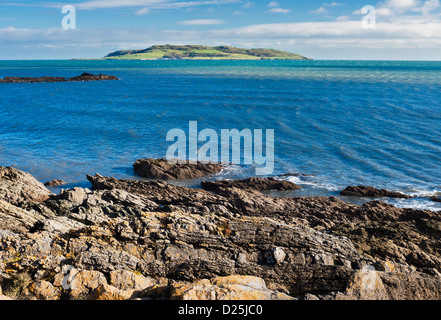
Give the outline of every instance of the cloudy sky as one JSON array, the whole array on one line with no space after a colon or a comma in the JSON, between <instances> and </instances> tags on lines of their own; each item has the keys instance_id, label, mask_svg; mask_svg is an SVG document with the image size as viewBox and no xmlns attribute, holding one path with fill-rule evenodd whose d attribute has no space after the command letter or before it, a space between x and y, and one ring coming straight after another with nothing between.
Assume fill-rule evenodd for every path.
<instances>
[{"instance_id":1,"label":"cloudy sky","mask_svg":"<svg viewBox=\"0 0 441 320\"><path fill-rule=\"evenodd\" d=\"M0 59L46 59L99 58L110 52L122 49L141 49L156 44L184 44L229 45L251 48L274 48L299 53L315 59L336 59L441 60L441 0L361 0L326 2L315 0L301 1L235 0L69 0L65 2L46 0L2 0L0 4ZM68 15L62 13L62 7L71 4L76 10L76 29L62 29L62 20ZM373 20L366 20L367 13L361 9L368 5L375 7L376 19L375 28L368 29L363 26L363 18L373 26Z\"/></svg>"}]
</instances>

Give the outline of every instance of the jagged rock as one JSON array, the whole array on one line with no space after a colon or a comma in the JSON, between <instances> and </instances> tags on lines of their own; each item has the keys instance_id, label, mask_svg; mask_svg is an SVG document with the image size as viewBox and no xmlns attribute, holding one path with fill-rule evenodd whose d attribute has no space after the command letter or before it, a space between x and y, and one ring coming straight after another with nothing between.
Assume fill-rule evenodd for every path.
<instances>
[{"instance_id":1,"label":"jagged rock","mask_svg":"<svg viewBox=\"0 0 441 320\"><path fill-rule=\"evenodd\" d=\"M87 197L87 190L86 190L82 188L75 187L75 188L68 190L63 190L60 195L60 198L69 202L74 206L78 206L82 204Z\"/></svg>"},{"instance_id":2,"label":"jagged rock","mask_svg":"<svg viewBox=\"0 0 441 320\"><path fill-rule=\"evenodd\" d=\"M61 273L57 275L57 279L54 280L58 286L62 286L65 291L69 292L69 296L71 300L87 300L92 299L93 293L96 289L102 285L107 285L107 280L104 274L98 271L84 270L78 270L74 268L70 268L69 273Z\"/></svg>"},{"instance_id":3,"label":"jagged rock","mask_svg":"<svg viewBox=\"0 0 441 320\"><path fill-rule=\"evenodd\" d=\"M170 299L170 289L175 290L175 297L180 297L188 291L188 297L194 296L222 298L245 297L250 293L246 290L230 290L232 286L249 286L206 280L195 287L200 280L245 275L263 279L267 289L257 289L262 298L270 298L281 293L292 297L310 295L323 299L439 299L441 290L441 259L439 249L441 245L441 213L425 210L401 209L380 201L371 201L360 206L347 203L334 197L282 198L269 196L251 188L221 187L213 191L175 186L164 181L143 181L121 180L97 175L88 177L93 186L92 190L78 188L64 191L41 202L25 199L12 203L0 198L0 283L5 294L13 298L41 298L60 295L68 299ZM8 183L12 189L19 184L11 178ZM369 289L372 283L380 289L375 292ZM182 284L188 287L176 294ZM17 174L18 182L23 175ZM366 268L373 265L376 270Z\"/></svg>"},{"instance_id":4,"label":"jagged rock","mask_svg":"<svg viewBox=\"0 0 441 320\"><path fill-rule=\"evenodd\" d=\"M441 197L439 196L431 196L433 197L429 197L428 199L434 202L436 202L441 203Z\"/></svg>"},{"instance_id":5,"label":"jagged rock","mask_svg":"<svg viewBox=\"0 0 441 320\"><path fill-rule=\"evenodd\" d=\"M296 190L301 189L301 187L291 182L283 180L279 180L274 178L259 178L253 177L248 179L238 180L209 181L201 181L201 185L204 190L211 191L218 191L222 188L229 188L250 189L259 191L280 190L278 191L292 190Z\"/></svg>"},{"instance_id":6,"label":"jagged rock","mask_svg":"<svg viewBox=\"0 0 441 320\"><path fill-rule=\"evenodd\" d=\"M111 285L121 290L131 291L133 292L138 291L142 291L148 288L155 286L157 282L154 278L146 277L141 274L126 270L118 270L116 271L110 272L110 279L109 281Z\"/></svg>"},{"instance_id":7,"label":"jagged rock","mask_svg":"<svg viewBox=\"0 0 441 320\"><path fill-rule=\"evenodd\" d=\"M340 194L346 196L369 197L383 197L398 198L409 199L412 197L399 192L395 192L384 189L380 190L373 187L367 186L349 186L344 190L340 192Z\"/></svg>"},{"instance_id":8,"label":"jagged rock","mask_svg":"<svg viewBox=\"0 0 441 320\"><path fill-rule=\"evenodd\" d=\"M96 75L88 73L84 73L79 76L73 77L66 80L69 81L92 81L115 80L119 80L116 76L102 74Z\"/></svg>"},{"instance_id":9,"label":"jagged rock","mask_svg":"<svg viewBox=\"0 0 441 320\"><path fill-rule=\"evenodd\" d=\"M65 181L61 179L54 179L50 181L49 181L43 184L46 186L52 187L61 186L65 184Z\"/></svg>"},{"instance_id":10,"label":"jagged rock","mask_svg":"<svg viewBox=\"0 0 441 320\"><path fill-rule=\"evenodd\" d=\"M372 268L364 268L353 273L348 281L347 287L344 292L335 292L325 295L318 296L322 300L439 300L441 296L441 278L437 277L432 277L426 274L417 272L410 268L392 271L377 271Z\"/></svg>"},{"instance_id":11,"label":"jagged rock","mask_svg":"<svg viewBox=\"0 0 441 320\"><path fill-rule=\"evenodd\" d=\"M286 258L286 254L282 249L278 247L274 247L269 251L267 251L265 255L266 259L266 262L270 264L278 264L282 263L285 259Z\"/></svg>"},{"instance_id":12,"label":"jagged rock","mask_svg":"<svg viewBox=\"0 0 441 320\"><path fill-rule=\"evenodd\" d=\"M34 226L42 217L38 215L33 214L2 200L0 200L0 230L7 230L15 232L26 232Z\"/></svg>"},{"instance_id":13,"label":"jagged rock","mask_svg":"<svg viewBox=\"0 0 441 320\"><path fill-rule=\"evenodd\" d=\"M67 232L73 228L78 228L84 225L65 216L57 216L49 209L43 206L39 207L33 205L27 210L22 209L0 199L0 230L7 230L20 233L29 232L44 231L59 232L63 233Z\"/></svg>"},{"instance_id":14,"label":"jagged rock","mask_svg":"<svg viewBox=\"0 0 441 320\"><path fill-rule=\"evenodd\" d=\"M4 295L3 296L1 285L0 288L0 301L5 300L11 300L13 299L8 297Z\"/></svg>"},{"instance_id":15,"label":"jagged rock","mask_svg":"<svg viewBox=\"0 0 441 320\"><path fill-rule=\"evenodd\" d=\"M26 201L38 202L42 202L48 199L52 194L44 185L39 182L30 174L11 167L0 167L0 199L10 203L14 205L18 205Z\"/></svg>"},{"instance_id":16,"label":"jagged rock","mask_svg":"<svg viewBox=\"0 0 441 320\"><path fill-rule=\"evenodd\" d=\"M0 79L0 83L26 83L45 82L63 82L67 80L63 77L54 77L44 76L42 77L5 77L2 79Z\"/></svg>"},{"instance_id":17,"label":"jagged rock","mask_svg":"<svg viewBox=\"0 0 441 320\"><path fill-rule=\"evenodd\" d=\"M380 201L373 201L359 206L347 203L337 198L314 197L302 198L282 198L267 196L257 191L232 188L224 188L214 193L208 193L202 190L174 186L164 182L118 180L97 175L89 178L95 188L107 190L122 189L128 192L143 195L153 202L166 206L172 205L177 210L198 214L210 214L215 213L221 216L230 217L235 215L250 216L271 216L291 223L302 224L321 230L327 230L335 234L349 236L359 250L378 259L391 259L399 262L415 264L421 268L437 268L439 257L432 248L436 248L440 245L441 229L441 214L425 210L405 209L398 208Z\"/></svg>"},{"instance_id":18,"label":"jagged rock","mask_svg":"<svg viewBox=\"0 0 441 320\"><path fill-rule=\"evenodd\" d=\"M256 277L235 275L227 277L219 277L209 280L204 279L192 284L175 283L171 287L171 298L178 300L292 300L293 298L283 293L271 290L266 287L264 280Z\"/></svg>"},{"instance_id":19,"label":"jagged rock","mask_svg":"<svg viewBox=\"0 0 441 320\"><path fill-rule=\"evenodd\" d=\"M302 300L309 301L317 301L321 299L317 296L312 294L305 294Z\"/></svg>"},{"instance_id":20,"label":"jagged rock","mask_svg":"<svg viewBox=\"0 0 441 320\"><path fill-rule=\"evenodd\" d=\"M128 300L134 298L133 295L133 291L128 291L119 289L113 286L105 284L101 284L95 289L91 295L90 300Z\"/></svg>"},{"instance_id":21,"label":"jagged rock","mask_svg":"<svg viewBox=\"0 0 441 320\"><path fill-rule=\"evenodd\" d=\"M118 80L118 78L114 76L106 75L103 74L95 75L88 73L83 73L82 75L74 77L67 79L63 77L54 77L50 76L36 77L5 77L2 79L0 79L0 83L30 83L54 82L77 81L91 81L114 80Z\"/></svg>"},{"instance_id":22,"label":"jagged rock","mask_svg":"<svg viewBox=\"0 0 441 320\"><path fill-rule=\"evenodd\" d=\"M195 163L179 163L173 164L164 159L141 159L136 161L133 165L135 172L140 176L145 178L163 180L181 180L197 178L212 174L220 173L224 167L223 165L212 163L203 163L199 162Z\"/></svg>"},{"instance_id":23,"label":"jagged rock","mask_svg":"<svg viewBox=\"0 0 441 320\"><path fill-rule=\"evenodd\" d=\"M53 286L50 282L46 281L35 281L30 284L21 294L21 300L59 300L62 293L60 289Z\"/></svg>"},{"instance_id":24,"label":"jagged rock","mask_svg":"<svg viewBox=\"0 0 441 320\"><path fill-rule=\"evenodd\" d=\"M141 274L137 274L131 271L123 270L118 270L110 273L109 285L105 284L101 284L93 293L91 299L96 300L125 300L134 299L140 296L146 291L152 290L159 283L154 279L145 277Z\"/></svg>"},{"instance_id":25,"label":"jagged rock","mask_svg":"<svg viewBox=\"0 0 441 320\"><path fill-rule=\"evenodd\" d=\"M349 279L345 293L350 299L359 300L382 300L387 299L387 293L382 280L379 276L377 271L368 269L356 271Z\"/></svg>"}]
</instances>

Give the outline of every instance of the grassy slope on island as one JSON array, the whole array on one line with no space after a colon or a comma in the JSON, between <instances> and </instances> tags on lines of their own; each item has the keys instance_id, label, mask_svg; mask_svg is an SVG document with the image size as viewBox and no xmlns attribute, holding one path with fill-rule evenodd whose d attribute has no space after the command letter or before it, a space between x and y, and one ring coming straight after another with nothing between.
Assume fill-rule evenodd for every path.
<instances>
[{"instance_id":1,"label":"grassy slope on island","mask_svg":"<svg viewBox=\"0 0 441 320\"><path fill-rule=\"evenodd\" d=\"M111 53L104 57L104 59L142 60L145 59L181 59L204 60L259 60L263 59L276 60L305 60L309 59L301 55L283 51L271 49L245 49L227 46L212 47L197 45L156 45L143 50L122 50Z\"/></svg>"}]
</instances>

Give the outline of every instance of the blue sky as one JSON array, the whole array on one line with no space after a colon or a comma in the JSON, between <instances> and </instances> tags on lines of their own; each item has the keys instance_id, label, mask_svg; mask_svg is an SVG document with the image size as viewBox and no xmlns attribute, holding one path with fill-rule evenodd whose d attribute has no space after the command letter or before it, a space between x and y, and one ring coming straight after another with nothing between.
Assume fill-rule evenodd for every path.
<instances>
[{"instance_id":1,"label":"blue sky","mask_svg":"<svg viewBox=\"0 0 441 320\"><path fill-rule=\"evenodd\" d=\"M325 1L214 0L72 0L65 2L56 1L4 0L0 4L0 59L46 59L99 58L112 51L123 49L141 49L156 44L184 44L229 45L251 48L275 48L298 53L317 59L342 59L441 60L441 0L386 0ZM76 10L76 30L63 30L61 22L64 16L60 10L66 5L73 5ZM376 29L363 29L362 20L367 15L360 10L368 4L376 9Z\"/></svg>"}]
</instances>

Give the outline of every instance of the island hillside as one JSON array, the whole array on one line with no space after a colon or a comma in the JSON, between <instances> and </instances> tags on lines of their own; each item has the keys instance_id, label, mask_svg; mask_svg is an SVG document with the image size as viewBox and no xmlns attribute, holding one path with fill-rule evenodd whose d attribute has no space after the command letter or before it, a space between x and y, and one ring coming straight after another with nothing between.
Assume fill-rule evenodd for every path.
<instances>
[{"instance_id":1,"label":"island hillside","mask_svg":"<svg viewBox=\"0 0 441 320\"><path fill-rule=\"evenodd\" d=\"M298 54L272 49L246 49L227 46L221 46L213 47L198 45L155 45L146 49L140 50L120 50L109 54L103 58L107 60L111 59L134 60L150 60L165 59L188 60L309 60L311 59Z\"/></svg>"}]
</instances>

